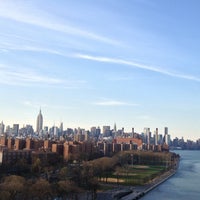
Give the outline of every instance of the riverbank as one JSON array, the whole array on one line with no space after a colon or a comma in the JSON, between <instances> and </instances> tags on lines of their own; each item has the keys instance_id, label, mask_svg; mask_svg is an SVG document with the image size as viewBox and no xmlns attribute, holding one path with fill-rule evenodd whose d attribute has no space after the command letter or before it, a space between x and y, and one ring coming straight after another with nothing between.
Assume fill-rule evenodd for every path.
<instances>
[{"instance_id":1,"label":"riverbank","mask_svg":"<svg viewBox=\"0 0 200 200\"><path fill-rule=\"evenodd\" d=\"M141 198L143 196L161 184L167 180L171 177L176 173L176 170L170 170L152 180L152 181L143 186L120 186L108 191L98 193L97 196L97 200L102 200L100 199L108 200L112 199L119 200L133 200Z\"/></svg>"},{"instance_id":2,"label":"riverbank","mask_svg":"<svg viewBox=\"0 0 200 200\"><path fill-rule=\"evenodd\" d=\"M143 196L161 184L173 176L176 172L175 170L171 170L167 172L156 178L150 183L145 186L144 186L143 190L141 187L139 191L135 190L133 190L133 192L119 199L124 200L133 200L141 198Z\"/></svg>"}]
</instances>

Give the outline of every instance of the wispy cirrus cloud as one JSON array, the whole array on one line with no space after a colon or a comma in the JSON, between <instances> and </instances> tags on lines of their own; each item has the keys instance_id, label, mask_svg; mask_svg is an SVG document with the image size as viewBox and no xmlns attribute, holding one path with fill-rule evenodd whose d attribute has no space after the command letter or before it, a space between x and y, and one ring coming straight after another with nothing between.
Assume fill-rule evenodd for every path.
<instances>
[{"instance_id":1,"label":"wispy cirrus cloud","mask_svg":"<svg viewBox=\"0 0 200 200\"><path fill-rule=\"evenodd\" d=\"M12 43L11 45L11 43L6 45L2 48L2 51L7 52L10 50L24 51L28 51L42 53L42 52L45 53L60 55L64 55L62 53L56 50L50 49L52 48L47 48L39 46L33 45L17 45Z\"/></svg>"},{"instance_id":2,"label":"wispy cirrus cloud","mask_svg":"<svg viewBox=\"0 0 200 200\"><path fill-rule=\"evenodd\" d=\"M42 76L33 72L28 72L27 69L25 71L21 70L12 69L6 66L2 66L1 64L0 78L1 76L0 81L2 83L14 85L12 84L18 84L27 83L25 84L34 83L52 84L59 84L63 82L61 79L52 78L48 77Z\"/></svg>"},{"instance_id":3,"label":"wispy cirrus cloud","mask_svg":"<svg viewBox=\"0 0 200 200\"><path fill-rule=\"evenodd\" d=\"M94 105L101 106L137 106L140 104L135 104L127 102L114 100L104 100L102 101L98 101L93 103Z\"/></svg>"},{"instance_id":4,"label":"wispy cirrus cloud","mask_svg":"<svg viewBox=\"0 0 200 200\"><path fill-rule=\"evenodd\" d=\"M73 26L66 23L60 23L59 20L55 20L55 16L53 17L49 14L43 12L37 8L33 7L33 4L30 11L30 6L27 4L20 4L18 1L17 3L12 1L0 1L0 17L1 17L28 24L33 25L47 29L64 33L81 37L98 41L113 45L119 45L120 43L119 41L111 39L111 38L104 36L101 35L91 31L87 31L82 28Z\"/></svg>"},{"instance_id":5,"label":"wispy cirrus cloud","mask_svg":"<svg viewBox=\"0 0 200 200\"><path fill-rule=\"evenodd\" d=\"M24 101L20 103L23 104L25 106L36 108L43 107L41 108L47 107L47 104L41 103L35 103L31 101L27 100Z\"/></svg>"},{"instance_id":6,"label":"wispy cirrus cloud","mask_svg":"<svg viewBox=\"0 0 200 200\"><path fill-rule=\"evenodd\" d=\"M96 56L85 54L74 54L73 57L83 59L88 60L105 63L109 63L123 65L135 68L138 68L154 72L169 76L184 79L200 82L200 78L192 75L184 74L177 73L168 71L159 67L151 66L152 65L147 65L136 62L126 60L122 59L108 57Z\"/></svg>"},{"instance_id":7,"label":"wispy cirrus cloud","mask_svg":"<svg viewBox=\"0 0 200 200\"><path fill-rule=\"evenodd\" d=\"M58 105L54 105L50 104L52 105L45 103L40 103L42 102L38 103L40 102L35 102L28 100L26 100L21 103L25 106L36 108L38 109L39 107L43 108L54 109L66 109L64 110L76 109L76 107L70 106Z\"/></svg>"},{"instance_id":8,"label":"wispy cirrus cloud","mask_svg":"<svg viewBox=\"0 0 200 200\"><path fill-rule=\"evenodd\" d=\"M136 117L137 119L144 120L150 120L155 119L151 116L147 115L140 115Z\"/></svg>"},{"instance_id":9,"label":"wispy cirrus cloud","mask_svg":"<svg viewBox=\"0 0 200 200\"><path fill-rule=\"evenodd\" d=\"M134 79L132 77L128 76L123 76L117 75L115 76L109 76L107 77L106 75L107 80L114 81L128 81Z\"/></svg>"},{"instance_id":10,"label":"wispy cirrus cloud","mask_svg":"<svg viewBox=\"0 0 200 200\"><path fill-rule=\"evenodd\" d=\"M8 85L12 85L17 86L15 85L22 86L52 86L61 87L67 89L73 89L82 88L85 83L86 85L86 81L84 80L63 80L65 79L51 77L47 75L37 74L39 73L32 71L34 70L29 70L26 68L11 67L6 65L2 65L1 63L0 68L0 83Z\"/></svg>"},{"instance_id":11,"label":"wispy cirrus cloud","mask_svg":"<svg viewBox=\"0 0 200 200\"><path fill-rule=\"evenodd\" d=\"M0 34L0 51L5 53L11 51L23 51L30 52L45 53L57 55L64 56L66 55L60 51L57 46L53 48L50 47L46 44L40 44L36 41L24 38L23 38L20 36L12 34L12 35L7 36ZM66 50L65 51L66 53Z\"/></svg>"}]
</instances>

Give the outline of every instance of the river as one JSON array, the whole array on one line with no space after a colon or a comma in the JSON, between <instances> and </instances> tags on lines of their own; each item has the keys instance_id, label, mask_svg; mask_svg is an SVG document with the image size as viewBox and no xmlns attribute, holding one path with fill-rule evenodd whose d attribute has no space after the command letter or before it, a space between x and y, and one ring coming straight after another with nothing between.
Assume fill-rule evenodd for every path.
<instances>
[{"instance_id":1,"label":"river","mask_svg":"<svg viewBox=\"0 0 200 200\"><path fill-rule=\"evenodd\" d=\"M158 187L153 190L144 196L141 200L187 200L199 200L200 198L200 186L199 188L200 182L200 151L186 151L179 150L181 151L176 151L181 157L180 164L179 168L176 174Z\"/></svg>"}]
</instances>

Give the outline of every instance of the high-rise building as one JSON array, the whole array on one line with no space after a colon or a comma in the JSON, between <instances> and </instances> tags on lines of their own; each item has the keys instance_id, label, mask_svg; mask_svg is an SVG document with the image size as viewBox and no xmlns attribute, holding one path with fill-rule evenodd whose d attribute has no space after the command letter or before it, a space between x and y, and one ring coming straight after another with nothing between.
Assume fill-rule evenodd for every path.
<instances>
[{"instance_id":1,"label":"high-rise building","mask_svg":"<svg viewBox=\"0 0 200 200\"><path fill-rule=\"evenodd\" d=\"M43 132L45 137L49 137L49 131L48 126L44 126L44 128Z\"/></svg>"},{"instance_id":2,"label":"high-rise building","mask_svg":"<svg viewBox=\"0 0 200 200\"><path fill-rule=\"evenodd\" d=\"M168 143L168 127L165 127L164 130L164 134L165 142L168 146L169 141Z\"/></svg>"},{"instance_id":3,"label":"high-rise building","mask_svg":"<svg viewBox=\"0 0 200 200\"><path fill-rule=\"evenodd\" d=\"M114 123L114 127L112 131L112 136L114 139L117 135L117 128L116 123Z\"/></svg>"},{"instance_id":4,"label":"high-rise building","mask_svg":"<svg viewBox=\"0 0 200 200\"><path fill-rule=\"evenodd\" d=\"M96 132L96 136L99 137L101 133L101 131L100 127L97 127Z\"/></svg>"},{"instance_id":5,"label":"high-rise building","mask_svg":"<svg viewBox=\"0 0 200 200\"><path fill-rule=\"evenodd\" d=\"M53 131L53 135L54 137L58 137L59 135L58 136L59 131L58 126L57 128L54 124Z\"/></svg>"},{"instance_id":6,"label":"high-rise building","mask_svg":"<svg viewBox=\"0 0 200 200\"><path fill-rule=\"evenodd\" d=\"M3 123L3 120L0 125L0 135L3 135L4 134L4 130L5 126Z\"/></svg>"},{"instance_id":7,"label":"high-rise building","mask_svg":"<svg viewBox=\"0 0 200 200\"><path fill-rule=\"evenodd\" d=\"M110 126L103 126L103 136L105 137L109 137L111 132L110 130Z\"/></svg>"},{"instance_id":8,"label":"high-rise building","mask_svg":"<svg viewBox=\"0 0 200 200\"><path fill-rule=\"evenodd\" d=\"M59 137L62 136L63 136L63 122L60 123L59 133Z\"/></svg>"},{"instance_id":9,"label":"high-rise building","mask_svg":"<svg viewBox=\"0 0 200 200\"><path fill-rule=\"evenodd\" d=\"M144 128L144 138L145 136L144 140L145 138L145 143L149 145L150 145L151 137L151 135L150 128Z\"/></svg>"},{"instance_id":10,"label":"high-rise building","mask_svg":"<svg viewBox=\"0 0 200 200\"><path fill-rule=\"evenodd\" d=\"M12 134L12 129L9 125L7 126L6 127L6 134L9 136L13 135Z\"/></svg>"},{"instance_id":11,"label":"high-rise building","mask_svg":"<svg viewBox=\"0 0 200 200\"><path fill-rule=\"evenodd\" d=\"M116 123L114 123L114 131L116 134L117 130Z\"/></svg>"},{"instance_id":12,"label":"high-rise building","mask_svg":"<svg viewBox=\"0 0 200 200\"><path fill-rule=\"evenodd\" d=\"M135 133L134 128L132 128L132 130L130 134L130 137L133 138L134 136L134 131Z\"/></svg>"},{"instance_id":13,"label":"high-rise building","mask_svg":"<svg viewBox=\"0 0 200 200\"><path fill-rule=\"evenodd\" d=\"M94 137L96 137L96 127L91 127L90 132L91 132L91 136Z\"/></svg>"},{"instance_id":14,"label":"high-rise building","mask_svg":"<svg viewBox=\"0 0 200 200\"><path fill-rule=\"evenodd\" d=\"M43 123L43 117L41 112L41 108L39 114L37 117L36 130L37 133L40 133L42 131Z\"/></svg>"},{"instance_id":15,"label":"high-rise building","mask_svg":"<svg viewBox=\"0 0 200 200\"><path fill-rule=\"evenodd\" d=\"M13 124L13 134L14 136L18 136L19 130L19 124Z\"/></svg>"},{"instance_id":16,"label":"high-rise building","mask_svg":"<svg viewBox=\"0 0 200 200\"><path fill-rule=\"evenodd\" d=\"M155 145L158 145L158 128L156 128L155 135Z\"/></svg>"}]
</instances>

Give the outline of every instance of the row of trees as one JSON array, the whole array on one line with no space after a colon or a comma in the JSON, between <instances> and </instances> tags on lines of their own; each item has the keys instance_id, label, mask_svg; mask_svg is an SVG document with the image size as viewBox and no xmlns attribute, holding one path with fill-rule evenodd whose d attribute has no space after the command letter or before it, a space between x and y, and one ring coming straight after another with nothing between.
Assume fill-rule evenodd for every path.
<instances>
[{"instance_id":1,"label":"row of trees","mask_svg":"<svg viewBox=\"0 0 200 200\"><path fill-rule=\"evenodd\" d=\"M77 187L75 183L71 181L67 181L67 180L63 181L61 180L56 183L49 183L47 180L43 179L37 179L35 180L31 179L27 180L23 177L15 175L12 175L7 177L1 182L0 187L0 199L3 200L19 200L17 199L24 200L45 200L53 199L56 197L60 197L63 199L75 199L77 194L82 191L81 190L81 189Z\"/></svg>"},{"instance_id":2,"label":"row of trees","mask_svg":"<svg viewBox=\"0 0 200 200\"><path fill-rule=\"evenodd\" d=\"M78 199L78 195L83 195L87 192L88 198L95 199L97 189L99 185L98 181L94 175L91 170L86 164L82 164L78 163L69 164L59 169L55 170L55 168L51 166L45 169L41 170L39 159L31 168L29 174L25 174L25 176L13 175L5 175L1 178L0 187L0 200L34 200L47 200L53 199L56 197L63 199ZM32 167L36 171L32 172Z\"/></svg>"},{"instance_id":3,"label":"row of trees","mask_svg":"<svg viewBox=\"0 0 200 200\"><path fill-rule=\"evenodd\" d=\"M92 161L85 162L84 165L93 173L92 176L96 176L100 180L103 178L107 179L104 181L108 182L107 181L108 176L113 172L122 167L127 167L130 165L155 165L162 166L167 170L174 168L178 161L179 161L179 157L177 154L169 152L159 152L139 151L127 151L125 152L120 152L111 158L107 157L100 158Z\"/></svg>"},{"instance_id":4,"label":"row of trees","mask_svg":"<svg viewBox=\"0 0 200 200\"><path fill-rule=\"evenodd\" d=\"M99 187L99 181L103 181L107 182L107 178L113 173L117 174L120 168L126 168L128 166L139 164L146 165L161 165L166 166L166 169L172 168L176 160L177 155L172 153L167 152L163 153L145 152L135 151L129 151L125 152L121 152L112 157L104 157L97 159L89 161L77 162L65 164L58 164L54 166L43 166L39 158L35 160L28 171L27 164L22 161L15 164L19 168L27 170L26 174L22 176L13 175L5 176L1 178L0 187L0 200L15 200L22 199L27 200L31 199L33 200L54 199L55 197L59 197L63 199L76 199L78 194L86 192L91 198L89 199L95 199L96 195L96 192ZM55 179L52 179L52 174Z\"/></svg>"}]
</instances>

